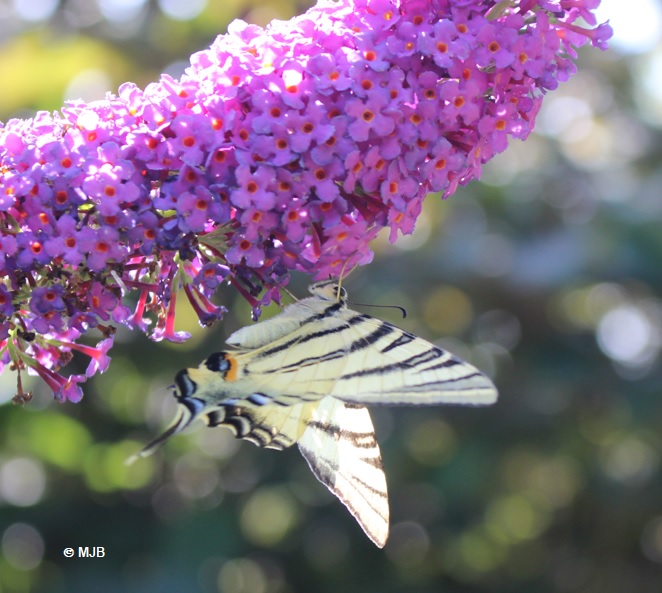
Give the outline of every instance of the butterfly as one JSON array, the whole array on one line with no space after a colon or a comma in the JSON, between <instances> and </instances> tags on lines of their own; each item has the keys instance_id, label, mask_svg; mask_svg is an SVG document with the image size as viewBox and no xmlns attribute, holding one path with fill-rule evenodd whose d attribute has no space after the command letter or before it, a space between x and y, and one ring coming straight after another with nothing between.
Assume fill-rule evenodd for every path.
<instances>
[{"instance_id":1,"label":"butterfly","mask_svg":"<svg viewBox=\"0 0 662 593\"><path fill-rule=\"evenodd\" d=\"M174 393L179 405L179 414L174 424L162 435L143 449L138 456L146 456L171 436L182 431L196 418L203 417L209 426L226 426L239 438L250 441L261 447L282 450L296 443L315 476L346 505L371 540L379 547L385 546L389 528L389 510L386 481L374 428L366 405L490 404L496 402L497 392L492 382L477 369L446 351L389 323L349 309L346 292L335 279L310 285L311 296L291 304L273 318L239 329L226 341L234 350L213 353L196 368L183 369L176 376Z\"/></svg>"}]
</instances>

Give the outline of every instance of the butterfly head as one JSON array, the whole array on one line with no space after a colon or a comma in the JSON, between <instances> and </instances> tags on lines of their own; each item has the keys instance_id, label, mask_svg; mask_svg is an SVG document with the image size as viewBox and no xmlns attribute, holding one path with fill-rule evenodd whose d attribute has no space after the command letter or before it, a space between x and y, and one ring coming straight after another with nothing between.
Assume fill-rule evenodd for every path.
<instances>
[{"instance_id":1,"label":"butterfly head","mask_svg":"<svg viewBox=\"0 0 662 593\"><path fill-rule=\"evenodd\" d=\"M330 301L339 302L344 305L347 301L347 292L345 288L341 286L340 282L336 279L329 279L312 284L309 288L309 291L315 296Z\"/></svg>"},{"instance_id":2,"label":"butterfly head","mask_svg":"<svg viewBox=\"0 0 662 593\"><path fill-rule=\"evenodd\" d=\"M149 443L137 454L128 459L126 463L133 463L137 458L149 456L155 451L167 440L171 437L181 432L195 420L206 407L206 403L201 399L194 397L197 387L196 383L190 378L188 370L182 370L175 377L174 395L178 402L178 415L174 423L161 435Z\"/></svg>"}]
</instances>

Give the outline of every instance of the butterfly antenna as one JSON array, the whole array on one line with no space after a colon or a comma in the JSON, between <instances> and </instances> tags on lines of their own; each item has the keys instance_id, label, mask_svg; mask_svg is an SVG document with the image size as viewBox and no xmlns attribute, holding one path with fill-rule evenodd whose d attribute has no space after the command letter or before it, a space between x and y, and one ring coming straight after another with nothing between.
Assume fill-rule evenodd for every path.
<instances>
[{"instance_id":1,"label":"butterfly antenna","mask_svg":"<svg viewBox=\"0 0 662 593\"><path fill-rule=\"evenodd\" d=\"M276 284L280 290L284 292L295 302L299 300L299 298L297 297L283 285L279 283L276 283Z\"/></svg>"},{"instance_id":2,"label":"butterfly antenna","mask_svg":"<svg viewBox=\"0 0 662 593\"><path fill-rule=\"evenodd\" d=\"M369 307L386 308L391 308L398 309L402 314L403 319L407 317L407 311L404 307L397 305L387 305L369 304L365 304L361 303L351 302L350 304L357 306Z\"/></svg>"},{"instance_id":3,"label":"butterfly antenna","mask_svg":"<svg viewBox=\"0 0 662 593\"><path fill-rule=\"evenodd\" d=\"M299 300L291 291L284 286L281 285L280 288L283 291L292 298L295 302Z\"/></svg>"}]
</instances>

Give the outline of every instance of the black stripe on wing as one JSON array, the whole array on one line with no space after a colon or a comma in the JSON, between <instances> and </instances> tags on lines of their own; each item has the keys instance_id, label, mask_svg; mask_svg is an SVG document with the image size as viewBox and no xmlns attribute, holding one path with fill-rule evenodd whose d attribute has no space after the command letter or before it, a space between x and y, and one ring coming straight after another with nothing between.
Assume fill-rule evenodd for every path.
<instances>
[{"instance_id":1,"label":"black stripe on wing","mask_svg":"<svg viewBox=\"0 0 662 593\"><path fill-rule=\"evenodd\" d=\"M346 349L339 349L320 356L310 357L304 358L296 362L274 369L264 371L265 374L286 373L290 373L295 372L303 368L320 363L342 358L346 355Z\"/></svg>"},{"instance_id":2,"label":"black stripe on wing","mask_svg":"<svg viewBox=\"0 0 662 593\"><path fill-rule=\"evenodd\" d=\"M404 394L425 393L429 391L432 386L441 385L445 386L471 379L475 377L485 377L481 372L476 372L458 377L446 378L439 382L433 381L411 385L409 384L403 387L398 387L394 389L387 389L389 388L380 389L379 393L388 394ZM464 387L455 387L447 389L454 392L469 391L473 391L477 389L476 385L470 384Z\"/></svg>"},{"instance_id":3,"label":"black stripe on wing","mask_svg":"<svg viewBox=\"0 0 662 593\"><path fill-rule=\"evenodd\" d=\"M459 365L465 364L457 358L452 357L447 360L443 361L431 366L425 368L416 372L422 372L440 369L444 368L448 368Z\"/></svg>"},{"instance_id":4,"label":"black stripe on wing","mask_svg":"<svg viewBox=\"0 0 662 593\"><path fill-rule=\"evenodd\" d=\"M353 341L349 349L351 353L359 351L369 347L385 336L391 333L395 330L395 327L386 323L380 323L378 327L368 335L360 337ZM365 316L363 316L363 317L365 321Z\"/></svg>"},{"instance_id":5,"label":"black stripe on wing","mask_svg":"<svg viewBox=\"0 0 662 593\"><path fill-rule=\"evenodd\" d=\"M298 335L278 345L266 350L257 353L258 358L263 359L288 349L293 346L301 344L343 332L355 325L362 323L368 319L372 319L369 316L357 313L339 325L333 327L302 335ZM333 316L339 309L337 303L327 308L323 313L313 316L300 325L304 328L306 323L317 321Z\"/></svg>"},{"instance_id":6,"label":"black stripe on wing","mask_svg":"<svg viewBox=\"0 0 662 593\"><path fill-rule=\"evenodd\" d=\"M401 346L403 346L417 339L414 335L407 332L403 332L402 334L398 336L395 340L381 350L382 354L390 351Z\"/></svg>"},{"instance_id":7,"label":"black stripe on wing","mask_svg":"<svg viewBox=\"0 0 662 593\"><path fill-rule=\"evenodd\" d=\"M364 369L341 375L338 380L348 380L356 377L367 376L373 374L381 375L404 369L412 369L433 361L445 355L449 356L448 360L443 362L443 366L454 366L458 364L463 364L462 362L443 351L433 346L431 346L428 350L410 357L404 360L367 369ZM429 370L426 368L420 371Z\"/></svg>"},{"instance_id":8,"label":"black stripe on wing","mask_svg":"<svg viewBox=\"0 0 662 593\"><path fill-rule=\"evenodd\" d=\"M249 408L238 406L222 406L207 413L208 426L212 427L219 426L224 426L230 429L237 438L249 441L260 447L282 450L292 445L295 441L280 432L275 428L257 417Z\"/></svg>"},{"instance_id":9,"label":"black stripe on wing","mask_svg":"<svg viewBox=\"0 0 662 593\"><path fill-rule=\"evenodd\" d=\"M361 337L352 342L348 348L339 348L321 355L306 357L284 366L265 371L265 374L293 373L310 366L343 358L349 353L356 352L369 347L385 336L394 331L395 327L385 323L366 336ZM275 354L287 348L315 339L350 330L352 326L359 324L370 318L364 315L356 315L340 326L326 330L315 332L299 338L294 338L285 343L259 354L259 358L264 358L269 355ZM246 369L245 374L250 375L250 369Z\"/></svg>"},{"instance_id":10,"label":"black stripe on wing","mask_svg":"<svg viewBox=\"0 0 662 593\"><path fill-rule=\"evenodd\" d=\"M374 431L367 432L365 431L353 431L345 429L336 424L332 424L327 422L313 421L309 421L308 426L319 430L337 440L343 439L352 443L352 445L358 448L374 448L377 444Z\"/></svg>"},{"instance_id":11,"label":"black stripe on wing","mask_svg":"<svg viewBox=\"0 0 662 593\"><path fill-rule=\"evenodd\" d=\"M350 504L354 508L354 503L345 498L342 492L337 489L336 484L336 477L341 469L335 464L317 452L311 451L303 447L299 443L299 448L306 458L314 463L315 467L314 473L320 481L336 494L345 504ZM360 496L368 507L380 516L382 516L382 509L377 507L370 498L375 496L382 499L388 499L387 493L362 480L353 474L343 474L343 477L349 480L353 485L354 492ZM366 491L370 493L370 497L366 496ZM355 484L360 485L360 488L356 488ZM363 457L358 459L364 461Z\"/></svg>"},{"instance_id":12,"label":"black stripe on wing","mask_svg":"<svg viewBox=\"0 0 662 593\"><path fill-rule=\"evenodd\" d=\"M259 358L265 358L289 348L293 345L326 336L343 330L345 326L335 327L301 336L298 336L271 348L258 353ZM321 313L312 316L301 322L300 327L305 327L307 324L316 322L332 316L344 306L340 303L333 303Z\"/></svg>"},{"instance_id":13,"label":"black stripe on wing","mask_svg":"<svg viewBox=\"0 0 662 593\"><path fill-rule=\"evenodd\" d=\"M467 372L455 377L451 376L445 377L441 381L433 380L417 384L407 385L404 389L408 392L423 392L438 384L459 384L475 377L483 377L482 373L445 351L430 344L428 349L403 360L342 374L338 377L338 381L348 381L359 377L380 376L404 370L417 374L455 367L466 367ZM381 349L382 354L393 351L416 340L416 336L407 332L402 333L394 326L385 322L380 322L379 326L369 335L356 340L352 346L352 351L359 350L363 347L367 347L397 330L399 335L389 344ZM386 387L380 391L385 394L403 392L403 387L391 390ZM472 390L476 389L476 385L470 384L465 387L458 386L454 391Z\"/></svg>"}]
</instances>

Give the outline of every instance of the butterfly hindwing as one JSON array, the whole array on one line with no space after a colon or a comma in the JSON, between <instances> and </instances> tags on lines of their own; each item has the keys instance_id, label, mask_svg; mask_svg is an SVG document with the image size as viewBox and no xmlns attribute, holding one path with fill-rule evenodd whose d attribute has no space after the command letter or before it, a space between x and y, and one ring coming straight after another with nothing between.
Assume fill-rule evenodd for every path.
<instances>
[{"instance_id":1,"label":"butterfly hindwing","mask_svg":"<svg viewBox=\"0 0 662 593\"><path fill-rule=\"evenodd\" d=\"M376 545L383 547L388 536L389 522L389 512L386 481L382 466L381 455L370 416L367 407L346 403L331 397L325 397L314 410L312 418L298 443L301 452L316 477L344 503Z\"/></svg>"},{"instance_id":2,"label":"butterfly hindwing","mask_svg":"<svg viewBox=\"0 0 662 593\"><path fill-rule=\"evenodd\" d=\"M247 440L261 447L282 450L296 443L314 475L347 506L369 537L381 548L385 544L388 534L389 511L385 476L382 467L381 455L368 409L362 406L346 403L328 396L317 402L287 406L272 404L259 406L246 401L236 405L220 406L206 413L208 426L227 426L237 438Z\"/></svg>"},{"instance_id":3,"label":"butterfly hindwing","mask_svg":"<svg viewBox=\"0 0 662 593\"><path fill-rule=\"evenodd\" d=\"M302 435L306 427L306 422L313 411L309 409L318 404L308 404L284 407L276 404L260 406L243 401L240 405L234 405L220 406L207 413L207 422L209 426L224 426L230 429L236 437L247 440L260 447L282 450L294 444Z\"/></svg>"}]
</instances>

